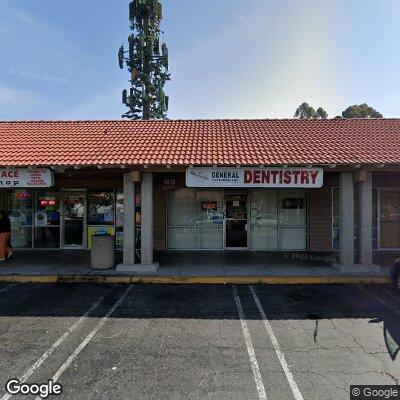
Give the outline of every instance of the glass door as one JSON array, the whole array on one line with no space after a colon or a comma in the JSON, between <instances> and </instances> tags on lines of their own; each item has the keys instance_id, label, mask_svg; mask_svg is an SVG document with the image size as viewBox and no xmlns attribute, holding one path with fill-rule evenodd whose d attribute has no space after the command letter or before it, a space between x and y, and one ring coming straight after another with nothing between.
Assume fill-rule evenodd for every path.
<instances>
[{"instance_id":1,"label":"glass door","mask_svg":"<svg viewBox=\"0 0 400 400\"><path fill-rule=\"evenodd\" d=\"M379 198L380 203L379 208L379 245L380 249L400 249L400 191L390 190L381 190Z\"/></svg>"},{"instance_id":2,"label":"glass door","mask_svg":"<svg viewBox=\"0 0 400 400\"><path fill-rule=\"evenodd\" d=\"M231 194L227 193L225 196L225 249L248 249L247 220L247 214L248 194Z\"/></svg>"},{"instance_id":3,"label":"glass door","mask_svg":"<svg viewBox=\"0 0 400 400\"><path fill-rule=\"evenodd\" d=\"M62 247L67 248L85 248L85 211L86 193L77 191L69 192L65 191L62 195L62 224L63 228L62 243Z\"/></svg>"}]
</instances>

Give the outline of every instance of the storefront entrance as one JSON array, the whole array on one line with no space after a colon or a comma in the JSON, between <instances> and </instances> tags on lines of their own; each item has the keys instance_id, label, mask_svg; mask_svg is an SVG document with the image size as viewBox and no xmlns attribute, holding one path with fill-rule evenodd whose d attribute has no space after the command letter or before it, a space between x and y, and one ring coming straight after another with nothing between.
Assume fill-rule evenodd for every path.
<instances>
[{"instance_id":1,"label":"storefront entrance","mask_svg":"<svg viewBox=\"0 0 400 400\"><path fill-rule=\"evenodd\" d=\"M236 249L248 249L248 221L247 217L248 211L248 193L234 194L227 193L225 196L225 249L229 250Z\"/></svg>"},{"instance_id":2,"label":"storefront entrance","mask_svg":"<svg viewBox=\"0 0 400 400\"><path fill-rule=\"evenodd\" d=\"M303 189L255 189L249 190L207 188L203 189L182 188L167 193L167 222L166 226L167 250L239 250L262 251L282 251L307 250L308 223L307 218L307 192Z\"/></svg>"},{"instance_id":3,"label":"storefront entrance","mask_svg":"<svg viewBox=\"0 0 400 400\"><path fill-rule=\"evenodd\" d=\"M83 191L64 191L62 195L62 248L85 248L85 219L86 221L85 213L86 193Z\"/></svg>"}]
</instances>

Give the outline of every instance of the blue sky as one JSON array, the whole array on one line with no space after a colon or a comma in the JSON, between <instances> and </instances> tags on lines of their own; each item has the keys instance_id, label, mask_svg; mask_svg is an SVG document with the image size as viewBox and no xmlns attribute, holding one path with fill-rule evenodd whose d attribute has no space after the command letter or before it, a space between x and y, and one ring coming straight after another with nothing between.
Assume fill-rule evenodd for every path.
<instances>
[{"instance_id":1,"label":"blue sky","mask_svg":"<svg viewBox=\"0 0 400 400\"><path fill-rule=\"evenodd\" d=\"M170 99L169 119L226 118L290 118L299 104L305 100L315 107L323 106L333 118L350 104L367 102L388 117L400 117L400 47L399 0L205 0L164 0L163 38L169 46L172 80L165 87ZM43 0L0 0L0 120L55 119L119 119L125 110L121 102L121 90L128 86L128 72L118 68L116 52L129 33L128 0L73 0L65 1Z\"/></svg>"}]
</instances>

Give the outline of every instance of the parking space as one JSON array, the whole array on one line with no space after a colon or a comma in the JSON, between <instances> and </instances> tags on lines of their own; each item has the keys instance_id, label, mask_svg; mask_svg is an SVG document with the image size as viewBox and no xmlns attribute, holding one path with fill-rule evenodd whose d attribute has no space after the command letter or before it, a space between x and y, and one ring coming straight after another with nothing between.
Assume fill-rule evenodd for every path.
<instances>
[{"instance_id":1,"label":"parking space","mask_svg":"<svg viewBox=\"0 0 400 400\"><path fill-rule=\"evenodd\" d=\"M296 399L349 399L349 384L398 384L400 379L399 349L400 341L400 298L387 286L245 286L167 285L14 285L0 284L0 400L12 398L3 389L7 379L18 378L29 383L43 383L50 379L58 381L63 387L62 399Z\"/></svg>"}]
</instances>

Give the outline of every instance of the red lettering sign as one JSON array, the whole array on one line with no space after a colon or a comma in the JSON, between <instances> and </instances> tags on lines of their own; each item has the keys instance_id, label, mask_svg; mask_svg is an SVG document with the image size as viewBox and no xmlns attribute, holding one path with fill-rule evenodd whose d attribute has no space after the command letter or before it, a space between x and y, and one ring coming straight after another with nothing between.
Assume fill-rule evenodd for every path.
<instances>
[{"instance_id":1,"label":"red lettering sign","mask_svg":"<svg viewBox=\"0 0 400 400\"><path fill-rule=\"evenodd\" d=\"M244 183L251 183L252 181L252 171L246 170L244 172Z\"/></svg>"}]
</instances>

